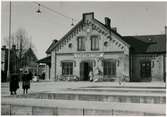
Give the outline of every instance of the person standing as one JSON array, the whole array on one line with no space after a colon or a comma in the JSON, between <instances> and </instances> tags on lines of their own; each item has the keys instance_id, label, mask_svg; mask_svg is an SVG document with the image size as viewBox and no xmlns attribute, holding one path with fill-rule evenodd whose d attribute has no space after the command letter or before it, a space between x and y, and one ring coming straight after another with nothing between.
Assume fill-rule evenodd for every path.
<instances>
[{"instance_id":1,"label":"person standing","mask_svg":"<svg viewBox=\"0 0 167 117\"><path fill-rule=\"evenodd\" d=\"M31 71L30 70L28 76L31 81L33 77L33 75Z\"/></svg>"},{"instance_id":2,"label":"person standing","mask_svg":"<svg viewBox=\"0 0 167 117\"><path fill-rule=\"evenodd\" d=\"M10 94L12 95L16 94L14 95L18 94L16 93L18 88L19 88L19 81L18 74L17 73L13 73L11 74L10 83Z\"/></svg>"},{"instance_id":3,"label":"person standing","mask_svg":"<svg viewBox=\"0 0 167 117\"><path fill-rule=\"evenodd\" d=\"M89 73L89 78L92 83L93 80L93 71L91 69Z\"/></svg>"},{"instance_id":4,"label":"person standing","mask_svg":"<svg viewBox=\"0 0 167 117\"><path fill-rule=\"evenodd\" d=\"M28 89L30 89L30 81L32 78L31 72L27 73L29 72L25 71L22 78L22 82L23 94L27 94L28 93Z\"/></svg>"}]
</instances>

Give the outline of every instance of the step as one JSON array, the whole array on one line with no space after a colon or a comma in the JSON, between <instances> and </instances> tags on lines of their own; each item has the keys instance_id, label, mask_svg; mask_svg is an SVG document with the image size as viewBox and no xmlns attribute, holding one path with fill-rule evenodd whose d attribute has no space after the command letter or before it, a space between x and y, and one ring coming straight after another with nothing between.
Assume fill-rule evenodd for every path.
<instances>
[{"instance_id":1,"label":"step","mask_svg":"<svg viewBox=\"0 0 167 117\"><path fill-rule=\"evenodd\" d=\"M39 99L33 99L15 98L2 98L1 104L2 103L1 109L2 115L121 115L128 116L126 115L136 116L134 115L141 116L154 116L152 115L159 116L165 116L165 104L146 104L126 103L117 103L115 102L111 103L105 102L83 101L63 100L59 100Z\"/></svg>"},{"instance_id":2,"label":"step","mask_svg":"<svg viewBox=\"0 0 167 117\"><path fill-rule=\"evenodd\" d=\"M145 87L142 83L142 85L138 84L136 84L136 87L134 83L131 87L128 83L128 86L127 84L125 85L112 85L108 86L110 85L106 86L96 85L92 86L82 87L79 88L134 88L143 89L141 88L146 89L144 88L151 89L166 89L166 87L164 86L149 86L145 85Z\"/></svg>"},{"instance_id":3,"label":"step","mask_svg":"<svg viewBox=\"0 0 167 117\"><path fill-rule=\"evenodd\" d=\"M85 87L87 88L67 88L67 90L72 91L88 91L89 93L89 91L104 92L135 92L150 93L166 93L166 89L155 89L141 88L142 89L136 88L119 88L121 87L117 88L91 88Z\"/></svg>"},{"instance_id":4,"label":"step","mask_svg":"<svg viewBox=\"0 0 167 117\"><path fill-rule=\"evenodd\" d=\"M74 91L59 91L55 92L51 92L39 93L34 93L26 95L18 95L15 97L22 98L29 98L46 99L54 99L71 100L77 100L94 101L111 102L131 103L148 103L161 104L165 104L166 100L166 95L164 94L155 94L147 93L149 94L143 93L129 93L109 92L111 93L107 92L88 92L82 91L78 92Z\"/></svg>"}]
</instances>

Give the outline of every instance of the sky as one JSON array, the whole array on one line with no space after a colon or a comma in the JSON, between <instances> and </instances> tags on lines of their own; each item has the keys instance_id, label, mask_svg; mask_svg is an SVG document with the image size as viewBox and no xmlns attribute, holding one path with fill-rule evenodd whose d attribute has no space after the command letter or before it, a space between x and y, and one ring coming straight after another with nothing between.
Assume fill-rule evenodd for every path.
<instances>
[{"instance_id":1,"label":"sky","mask_svg":"<svg viewBox=\"0 0 167 117\"><path fill-rule=\"evenodd\" d=\"M165 32L165 25L167 25L167 2L110 2L69 2L63 2L53 1L49 2L43 1L38 3L40 3L65 15L72 17L78 21L73 22L75 24L82 19L82 14L89 12L94 12L95 18L104 23L104 17L108 17L111 18L111 27L117 27L117 30L120 35L125 36L141 35L164 34ZM36 53L38 60L46 56L45 52L54 39L58 40L64 35L72 28L71 23L72 23L71 19L66 18L62 16L52 12L42 7L41 8L42 14L37 14L38 5L31 1L30 2L22 1L16 2L12 2L12 32L16 32L20 27L26 30L28 34L31 38L32 43L35 45L36 49L35 53ZM8 36L9 32L9 2L2 2L1 5L1 47L4 43L3 38Z\"/></svg>"}]
</instances>

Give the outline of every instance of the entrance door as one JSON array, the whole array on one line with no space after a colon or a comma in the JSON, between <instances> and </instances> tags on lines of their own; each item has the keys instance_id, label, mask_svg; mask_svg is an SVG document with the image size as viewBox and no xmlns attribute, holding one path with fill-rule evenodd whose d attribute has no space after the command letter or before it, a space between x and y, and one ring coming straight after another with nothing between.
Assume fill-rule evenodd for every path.
<instances>
[{"instance_id":1,"label":"entrance door","mask_svg":"<svg viewBox=\"0 0 167 117\"><path fill-rule=\"evenodd\" d=\"M140 64L141 68L140 66L141 70L141 76L142 80L146 81L150 81L151 79L151 62L149 61L148 61L141 62L141 66Z\"/></svg>"},{"instance_id":2,"label":"entrance door","mask_svg":"<svg viewBox=\"0 0 167 117\"><path fill-rule=\"evenodd\" d=\"M81 62L80 65L80 76L81 80L86 81L90 80L89 79L89 74L90 70L93 70L92 67L93 69L93 66L91 62Z\"/></svg>"}]
</instances>

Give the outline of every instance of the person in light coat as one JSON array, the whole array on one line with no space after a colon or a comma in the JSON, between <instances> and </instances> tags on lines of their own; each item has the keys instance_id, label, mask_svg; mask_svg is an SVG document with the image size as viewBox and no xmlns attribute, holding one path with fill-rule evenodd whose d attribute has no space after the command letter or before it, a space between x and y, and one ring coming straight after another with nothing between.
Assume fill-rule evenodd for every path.
<instances>
[{"instance_id":1,"label":"person in light coat","mask_svg":"<svg viewBox=\"0 0 167 117\"><path fill-rule=\"evenodd\" d=\"M94 71L90 70L89 75L89 79L92 83L93 79L93 75L94 77L93 73L93 72Z\"/></svg>"}]
</instances>

